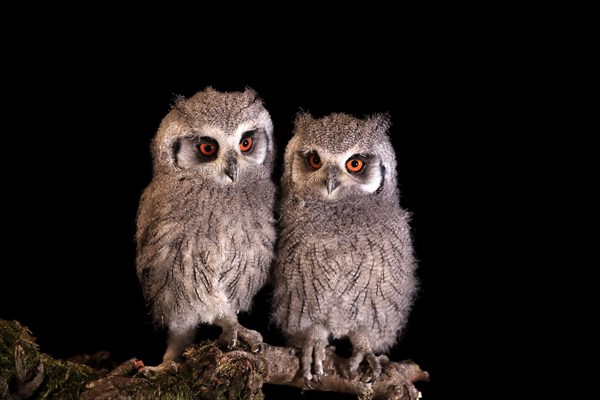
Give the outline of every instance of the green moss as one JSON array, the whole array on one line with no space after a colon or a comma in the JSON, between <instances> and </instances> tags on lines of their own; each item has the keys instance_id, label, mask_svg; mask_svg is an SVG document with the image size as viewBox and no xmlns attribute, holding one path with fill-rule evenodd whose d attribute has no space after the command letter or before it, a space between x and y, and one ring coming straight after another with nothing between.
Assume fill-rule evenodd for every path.
<instances>
[{"instance_id":1,"label":"green moss","mask_svg":"<svg viewBox=\"0 0 600 400\"><path fill-rule=\"evenodd\" d=\"M0 394L7 397L12 383L16 379L15 354L16 347L19 347L24 357L21 357L23 370L33 374L37 367L41 358L38 347L30 331L15 321L10 321L0 320Z\"/></svg>"},{"instance_id":2,"label":"green moss","mask_svg":"<svg viewBox=\"0 0 600 400\"><path fill-rule=\"evenodd\" d=\"M0 320L0 399L7 398L16 391L19 376L15 360L16 352L19 365L20 377L26 382L41 374L38 366L43 365L43 378L31 399L37 400L58 399L64 400L93 399L98 395L103 398L107 395L106 390L115 391L115 396L110 398L137 400L157 399L169 400L264 400L262 389L266 368L260 358L255 357L244 351L223 352L212 342L206 342L190 347L184 356L185 360L176 375L166 372L157 374L149 378L137 376L106 376L102 373L85 365L55 359L40 352L34 338L29 330L15 321Z\"/></svg>"},{"instance_id":3,"label":"green moss","mask_svg":"<svg viewBox=\"0 0 600 400\"><path fill-rule=\"evenodd\" d=\"M213 342L205 342L199 345L190 347L185 354L185 361L175 376L167 372L157 374L148 379L135 378L135 383L130 386L129 393L132 399L190 400L265 400L261 389L264 379L264 371L252 358L246 357L244 352L222 352Z\"/></svg>"},{"instance_id":4,"label":"green moss","mask_svg":"<svg viewBox=\"0 0 600 400\"><path fill-rule=\"evenodd\" d=\"M21 373L27 382L40 373L38 367L42 362L44 378L39 387L31 398L40 400L51 399L60 399L69 400L78 398L86 383L100 377L100 373L90 367L61 360L57 360L39 351L38 345L29 330L16 321L0 320L0 372L0 394L9 393L17 387L17 368L14 354L18 353Z\"/></svg>"},{"instance_id":5,"label":"green moss","mask_svg":"<svg viewBox=\"0 0 600 400\"><path fill-rule=\"evenodd\" d=\"M15 321L10 321L0 320L0 385L6 385L8 388L8 383L15 375L15 359L14 355L16 346L19 345L23 348L24 352L27 356L26 362L30 363L29 368L36 367L40 357L38 347L30 331Z\"/></svg>"},{"instance_id":6,"label":"green moss","mask_svg":"<svg viewBox=\"0 0 600 400\"><path fill-rule=\"evenodd\" d=\"M43 360L47 377L40 391L39 400L50 399L63 399L67 400L74 399L78 399L80 394L85 388L86 383L96 379L100 378L101 374L97 371L87 366L60 360L53 359L44 355Z\"/></svg>"},{"instance_id":7,"label":"green moss","mask_svg":"<svg viewBox=\"0 0 600 400\"><path fill-rule=\"evenodd\" d=\"M139 400L153 399L170 400L189 400L194 398L191 388L189 384L191 378L186 367L179 371L177 375L173 375L168 372L160 373L155 375L150 378L136 378L127 391L132 399Z\"/></svg>"},{"instance_id":8,"label":"green moss","mask_svg":"<svg viewBox=\"0 0 600 400\"><path fill-rule=\"evenodd\" d=\"M213 342L205 342L197 346L192 346L185 354L187 362L193 372L192 382L194 383L193 391L197 399L208 400L227 400L242 399L263 400L264 396L261 389L264 381L265 373L264 366L256 363L254 358L247 357L248 353L236 351L232 352L222 352Z\"/></svg>"}]
</instances>

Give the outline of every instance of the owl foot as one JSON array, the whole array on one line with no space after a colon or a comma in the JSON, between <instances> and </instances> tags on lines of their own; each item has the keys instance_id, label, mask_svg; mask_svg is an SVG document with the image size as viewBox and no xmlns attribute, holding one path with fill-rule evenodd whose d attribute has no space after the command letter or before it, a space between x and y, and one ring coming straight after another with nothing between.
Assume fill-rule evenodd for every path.
<instances>
[{"instance_id":1,"label":"owl foot","mask_svg":"<svg viewBox=\"0 0 600 400\"><path fill-rule=\"evenodd\" d=\"M263 339L261 334L256 331L248 329L238 324L234 327L224 328L220 336L218 341L220 345L228 350L232 350L237 345L238 337L250 347L250 351L254 353L260 352L262 348Z\"/></svg>"},{"instance_id":2,"label":"owl foot","mask_svg":"<svg viewBox=\"0 0 600 400\"><path fill-rule=\"evenodd\" d=\"M319 339L309 339L305 344L302 350L302 374L305 387L309 389L313 389L311 383L315 378L318 383L322 383L324 377L323 362L325 358L325 353L326 341ZM310 372L314 369L314 375Z\"/></svg>"},{"instance_id":3,"label":"owl foot","mask_svg":"<svg viewBox=\"0 0 600 400\"><path fill-rule=\"evenodd\" d=\"M165 373L169 373L175 375L179 372L180 365L178 362L171 360L167 361L164 361L157 366L146 366L139 369L138 373L147 378L150 378L158 374Z\"/></svg>"},{"instance_id":4,"label":"owl foot","mask_svg":"<svg viewBox=\"0 0 600 400\"><path fill-rule=\"evenodd\" d=\"M237 330L233 329L229 330L223 330L223 331L220 336L218 342L219 346L222 347L226 348L227 350L231 350L236 346L237 342Z\"/></svg>"},{"instance_id":5,"label":"owl foot","mask_svg":"<svg viewBox=\"0 0 600 400\"><path fill-rule=\"evenodd\" d=\"M384 355L378 357L374 355L373 351L355 351L349 361L349 378L352 380L356 378L358 374L358 368L361 362L366 358L371 370L370 376L365 375L364 382L369 383L376 381L380 376L382 372L382 366L388 363L390 359Z\"/></svg>"},{"instance_id":6,"label":"owl foot","mask_svg":"<svg viewBox=\"0 0 600 400\"><path fill-rule=\"evenodd\" d=\"M250 348L251 352L256 353L260 352L262 349L263 339L262 335L258 332L250 329L245 328L240 325L238 328L238 334L241 340L248 344Z\"/></svg>"}]
</instances>

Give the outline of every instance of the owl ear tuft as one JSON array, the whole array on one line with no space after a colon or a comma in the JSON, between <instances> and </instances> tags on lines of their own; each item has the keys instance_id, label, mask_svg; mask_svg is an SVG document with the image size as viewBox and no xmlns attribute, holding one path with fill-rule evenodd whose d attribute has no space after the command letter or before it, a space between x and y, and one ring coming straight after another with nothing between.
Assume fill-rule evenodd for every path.
<instances>
[{"instance_id":1,"label":"owl ear tuft","mask_svg":"<svg viewBox=\"0 0 600 400\"><path fill-rule=\"evenodd\" d=\"M294 123L294 134L299 131L303 130L306 124L307 124L314 119L312 115L308 112L304 111L299 111L296 115Z\"/></svg>"},{"instance_id":2,"label":"owl ear tuft","mask_svg":"<svg viewBox=\"0 0 600 400\"><path fill-rule=\"evenodd\" d=\"M174 98L172 102L171 108L172 110L176 110L182 113L185 113L186 109L186 102L187 100L183 95L177 94Z\"/></svg>"},{"instance_id":3,"label":"owl ear tuft","mask_svg":"<svg viewBox=\"0 0 600 400\"><path fill-rule=\"evenodd\" d=\"M252 88L248 86L245 86L244 91L247 95L254 97L259 97L256 91Z\"/></svg>"},{"instance_id":4,"label":"owl ear tuft","mask_svg":"<svg viewBox=\"0 0 600 400\"><path fill-rule=\"evenodd\" d=\"M387 134L387 132L391 126L391 118L389 113L377 113L370 116L367 121L367 125L372 132L382 133L383 134Z\"/></svg>"},{"instance_id":5,"label":"owl ear tuft","mask_svg":"<svg viewBox=\"0 0 600 400\"><path fill-rule=\"evenodd\" d=\"M245 86L244 91L244 95L248 100L248 104L252 104L256 102L262 104L263 100L262 99L254 89L248 86Z\"/></svg>"}]
</instances>

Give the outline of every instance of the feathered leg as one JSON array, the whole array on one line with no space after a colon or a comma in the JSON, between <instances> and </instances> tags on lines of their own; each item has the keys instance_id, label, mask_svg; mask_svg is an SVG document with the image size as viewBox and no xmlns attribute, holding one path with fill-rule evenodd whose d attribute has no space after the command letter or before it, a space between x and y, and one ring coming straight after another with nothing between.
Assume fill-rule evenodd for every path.
<instances>
[{"instance_id":1,"label":"feathered leg","mask_svg":"<svg viewBox=\"0 0 600 400\"><path fill-rule=\"evenodd\" d=\"M387 360L386 356L377 357L371 349L371 346L368 337L359 329L352 332L348 335L353 347L353 353L349 361L349 378L353 379L357 376L360 363L366 358L367 361L372 371L371 377L369 381L373 382L378 379L382 371L381 361Z\"/></svg>"},{"instance_id":2,"label":"feathered leg","mask_svg":"<svg viewBox=\"0 0 600 400\"><path fill-rule=\"evenodd\" d=\"M196 327L195 326L178 326L169 328L167 346L162 363L157 366L148 366L144 367L139 371L143 374L147 376L155 372L168 371L172 373L176 373L179 366L178 360L182 355L186 348L193 343L196 332Z\"/></svg>"}]
</instances>

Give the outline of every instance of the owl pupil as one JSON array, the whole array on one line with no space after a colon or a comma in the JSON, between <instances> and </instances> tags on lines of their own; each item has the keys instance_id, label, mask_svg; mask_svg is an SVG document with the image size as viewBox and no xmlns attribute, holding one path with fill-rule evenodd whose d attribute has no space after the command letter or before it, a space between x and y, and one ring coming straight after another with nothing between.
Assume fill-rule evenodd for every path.
<instances>
[{"instance_id":1,"label":"owl pupil","mask_svg":"<svg viewBox=\"0 0 600 400\"><path fill-rule=\"evenodd\" d=\"M313 163L316 164L320 164L320 158L317 156L313 156Z\"/></svg>"},{"instance_id":2,"label":"owl pupil","mask_svg":"<svg viewBox=\"0 0 600 400\"><path fill-rule=\"evenodd\" d=\"M353 160L351 163L351 164L353 168L357 168L359 165L358 161L357 160Z\"/></svg>"},{"instance_id":3,"label":"owl pupil","mask_svg":"<svg viewBox=\"0 0 600 400\"><path fill-rule=\"evenodd\" d=\"M247 139L243 141L243 147L247 147L249 143Z\"/></svg>"},{"instance_id":4,"label":"owl pupil","mask_svg":"<svg viewBox=\"0 0 600 400\"><path fill-rule=\"evenodd\" d=\"M206 144L204 147L206 152L211 152L213 148L212 147L211 145Z\"/></svg>"}]
</instances>

